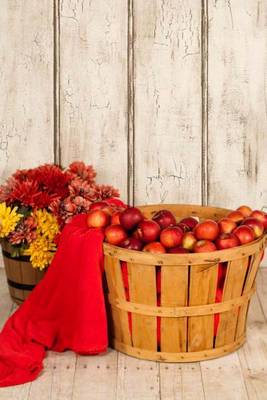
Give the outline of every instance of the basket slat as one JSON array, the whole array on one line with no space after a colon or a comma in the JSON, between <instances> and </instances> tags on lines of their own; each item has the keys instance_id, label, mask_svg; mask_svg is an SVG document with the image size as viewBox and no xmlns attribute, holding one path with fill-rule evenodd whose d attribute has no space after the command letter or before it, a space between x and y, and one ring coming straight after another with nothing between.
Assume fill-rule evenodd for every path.
<instances>
[{"instance_id":1,"label":"basket slat","mask_svg":"<svg viewBox=\"0 0 267 400\"><path fill-rule=\"evenodd\" d=\"M156 266L151 266L139 264L134 264L128 263L129 288L130 294L130 301L156 306L157 302L156 289ZM132 313L132 339L134 347L157 351L157 328L156 317L145 316Z\"/></svg>"},{"instance_id":2,"label":"basket slat","mask_svg":"<svg viewBox=\"0 0 267 400\"><path fill-rule=\"evenodd\" d=\"M189 267L185 266L175 269L165 266L161 268L161 306L175 307L176 306L186 306L187 304L188 271ZM161 351L172 352L186 352L187 332L187 317L175 318L167 318L161 317Z\"/></svg>"},{"instance_id":3,"label":"basket slat","mask_svg":"<svg viewBox=\"0 0 267 400\"><path fill-rule=\"evenodd\" d=\"M190 267L190 276L189 299L189 305L193 305L210 304L215 302L218 271L218 264L214 264L213 266L202 265ZM190 317L188 321L188 351L199 351L205 349L211 349L213 346L214 315L205 315L207 316Z\"/></svg>"},{"instance_id":4,"label":"basket slat","mask_svg":"<svg viewBox=\"0 0 267 400\"><path fill-rule=\"evenodd\" d=\"M105 270L106 277L110 294L112 298L116 299L116 298L120 299L125 300L125 292L123 284L121 269L120 261L118 259L106 255L104 260ZM112 313L114 320L113 328L116 339L126 344L132 344L130 331L129 328L128 316L127 312L113 307L112 309Z\"/></svg>"},{"instance_id":5,"label":"basket slat","mask_svg":"<svg viewBox=\"0 0 267 400\"><path fill-rule=\"evenodd\" d=\"M256 277L261 259L263 254L263 251L259 251L253 256L251 258L249 269L246 280L243 290L243 295L247 294L251 289L254 286ZM243 335L245 331L247 315L249 303L249 299L245 304L240 307L236 332L236 338L238 338Z\"/></svg>"},{"instance_id":6,"label":"basket slat","mask_svg":"<svg viewBox=\"0 0 267 400\"><path fill-rule=\"evenodd\" d=\"M223 293L222 301L233 299L241 295L246 275L249 262L249 257L244 257L244 258L235 260L228 263L226 276ZM215 343L215 347L220 347L229 344L234 340L236 329L239 309L235 309L221 314Z\"/></svg>"}]
</instances>

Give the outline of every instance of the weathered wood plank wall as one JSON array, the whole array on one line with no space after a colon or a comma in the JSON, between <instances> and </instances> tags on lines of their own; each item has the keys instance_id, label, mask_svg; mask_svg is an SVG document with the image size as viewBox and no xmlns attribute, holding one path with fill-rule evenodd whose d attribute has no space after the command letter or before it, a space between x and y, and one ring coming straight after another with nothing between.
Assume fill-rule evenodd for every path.
<instances>
[{"instance_id":1,"label":"weathered wood plank wall","mask_svg":"<svg viewBox=\"0 0 267 400\"><path fill-rule=\"evenodd\" d=\"M266 181L267 159L265 155L267 146L267 0L124 0L60 0L30 1L3 0L1 4L1 44L0 85L2 96L0 107L0 158L1 180L17 167L26 167L49 161L60 162L64 165L75 159L81 159L94 164L98 172L100 182L112 184L120 188L123 199L138 203L171 202L206 203L233 207L244 202L256 207L267 204L267 185Z\"/></svg>"}]
</instances>

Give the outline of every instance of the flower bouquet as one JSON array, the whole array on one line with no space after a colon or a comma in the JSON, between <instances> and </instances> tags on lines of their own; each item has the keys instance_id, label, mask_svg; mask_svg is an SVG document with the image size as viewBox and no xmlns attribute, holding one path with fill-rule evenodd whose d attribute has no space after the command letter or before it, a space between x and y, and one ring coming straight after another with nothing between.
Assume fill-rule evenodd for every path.
<instances>
[{"instance_id":1,"label":"flower bouquet","mask_svg":"<svg viewBox=\"0 0 267 400\"><path fill-rule=\"evenodd\" d=\"M4 261L11 295L15 301L20 302L28 296L29 292L42 277L46 269L50 264L56 250L60 234L65 224L69 222L73 216L81 213L88 212L92 202L120 196L118 191L111 186L96 184L96 173L93 167L77 161L70 164L68 168L64 169L59 166L51 164L46 164L32 169L18 170L0 187L0 239L4 257Z\"/></svg>"}]
</instances>

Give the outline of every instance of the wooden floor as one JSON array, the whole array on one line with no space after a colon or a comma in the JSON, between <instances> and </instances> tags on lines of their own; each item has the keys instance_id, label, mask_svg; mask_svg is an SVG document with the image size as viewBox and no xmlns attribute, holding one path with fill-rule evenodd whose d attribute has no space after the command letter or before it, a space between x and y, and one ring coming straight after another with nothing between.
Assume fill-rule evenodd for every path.
<instances>
[{"instance_id":1,"label":"wooden floor","mask_svg":"<svg viewBox=\"0 0 267 400\"><path fill-rule=\"evenodd\" d=\"M110 350L107 354L99 356L77 356L71 352L59 353L49 352L45 362L45 368L37 380L28 384L7 388L0 389L0 400L106 400L123 399L150 400L154 399L171 400L243 400L252 399L267 400L267 269L259 271L257 295L254 296L250 309L247 335L248 339L246 344L237 352L219 359L199 363L181 364L171 364L151 362L138 360ZM4 271L0 268L0 321L1 327L14 307L9 297L5 280Z\"/></svg>"}]
</instances>

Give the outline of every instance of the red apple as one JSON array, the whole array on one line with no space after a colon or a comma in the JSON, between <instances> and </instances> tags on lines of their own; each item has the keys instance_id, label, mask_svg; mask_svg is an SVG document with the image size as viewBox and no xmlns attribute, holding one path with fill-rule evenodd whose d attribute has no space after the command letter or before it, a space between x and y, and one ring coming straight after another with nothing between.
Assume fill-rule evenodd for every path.
<instances>
[{"instance_id":1,"label":"red apple","mask_svg":"<svg viewBox=\"0 0 267 400\"><path fill-rule=\"evenodd\" d=\"M264 211L258 210L254 210L251 214L250 216L259 220L263 223L264 227L264 229L267 229L267 215Z\"/></svg>"},{"instance_id":2,"label":"red apple","mask_svg":"<svg viewBox=\"0 0 267 400\"><path fill-rule=\"evenodd\" d=\"M123 227L128 230L134 229L144 218L143 215L139 209L135 207L129 207L122 212L120 216L120 222Z\"/></svg>"},{"instance_id":3,"label":"red apple","mask_svg":"<svg viewBox=\"0 0 267 400\"><path fill-rule=\"evenodd\" d=\"M138 238L142 240L143 242L147 243L156 241L159 236L160 232L160 227L157 222L150 220L145 220L138 224L137 232L134 232L134 237L140 236Z\"/></svg>"},{"instance_id":4,"label":"red apple","mask_svg":"<svg viewBox=\"0 0 267 400\"><path fill-rule=\"evenodd\" d=\"M124 228L120 225L109 225L105 230L105 240L109 243L113 245L118 245L127 238L127 234Z\"/></svg>"},{"instance_id":5,"label":"red apple","mask_svg":"<svg viewBox=\"0 0 267 400\"><path fill-rule=\"evenodd\" d=\"M228 218L232 220L238 224L242 222L244 218L243 214L239 211L235 210L237 211L233 211L228 214L227 217Z\"/></svg>"},{"instance_id":6,"label":"red apple","mask_svg":"<svg viewBox=\"0 0 267 400\"><path fill-rule=\"evenodd\" d=\"M244 225L240 225L242 226L238 226L233 232L238 238L241 244L245 244L250 242L254 240L255 239L255 235L253 230L250 226Z\"/></svg>"},{"instance_id":7,"label":"red apple","mask_svg":"<svg viewBox=\"0 0 267 400\"><path fill-rule=\"evenodd\" d=\"M168 253L175 254L189 253L191 252L187 249L182 247L176 246L178 247L171 248L167 250Z\"/></svg>"},{"instance_id":8,"label":"red apple","mask_svg":"<svg viewBox=\"0 0 267 400\"><path fill-rule=\"evenodd\" d=\"M252 212L252 210L249 206L243 205L239 207L238 206L237 211L240 211L245 218L250 216Z\"/></svg>"},{"instance_id":9,"label":"red apple","mask_svg":"<svg viewBox=\"0 0 267 400\"><path fill-rule=\"evenodd\" d=\"M137 228L132 234L132 238L133 237L142 241L142 234L140 230L140 229Z\"/></svg>"},{"instance_id":10,"label":"red apple","mask_svg":"<svg viewBox=\"0 0 267 400\"><path fill-rule=\"evenodd\" d=\"M219 233L219 228L218 223L210 219L208 219L198 224L195 227L193 233L194 231L195 237L199 240L211 240L211 241L215 240Z\"/></svg>"},{"instance_id":11,"label":"red apple","mask_svg":"<svg viewBox=\"0 0 267 400\"><path fill-rule=\"evenodd\" d=\"M243 224L252 228L254 232L256 238L257 238L263 235L264 231L264 227L263 222L258 219L251 217L247 217L243 222Z\"/></svg>"},{"instance_id":12,"label":"red apple","mask_svg":"<svg viewBox=\"0 0 267 400\"><path fill-rule=\"evenodd\" d=\"M216 244L217 249L225 249L235 247L240 245L240 242L238 238L235 234L231 233L222 233L216 240L215 244Z\"/></svg>"},{"instance_id":13,"label":"red apple","mask_svg":"<svg viewBox=\"0 0 267 400\"><path fill-rule=\"evenodd\" d=\"M182 241L182 247L188 250L192 251L194 246L197 241L196 237L194 236L193 232L185 232Z\"/></svg>"},{"instance_id":14,"label":"red apple","mask_svg":"<svg viewBox=\"0 0 267 400\"><path fill-rule=\"evenodd\" d=\"M183 231L178 227L177 226L173 226L173 227L164 228L160 234L160 241L164 247L169 248L175 247L179 246L182 242L183 235Z\"/></svg>"},{"instance_id":15,"label":"red apple","mask_svg":"<svg viewBox=\"0 0 267 400\"><path fill-rule=\"evenodd\" d=\"M193 230L196 225L197 225L199 221L196 218L192 217L188 217L184 218L179 222L182 223L188 226L190 230Z\"/></svg>"},{"instance_id":16,"label":"red apple","mask_svg":"<svg viewBox=\"0 0 267 400\"><path fill-rule=\"evenodd\" d=\"M200 240L195 243L193 250L195 253L210 252L217 250L215 245L212 241L208 240Z\"/></svg>"},{"instance_id":17,"label":"red apple","mask_svg":"<svg viewBox=\"0 0 267 400\"><path fill-rule=\"evenodd\" d=\"M99 201L92 203L89 208L89 211L98 210L102 209L108 206L108 205L109 204L104 201Z\"/></svg>"},{"instance_id":18,"label":"red apple","mask_svg":"<svg viewBox=\"0 0 267 400\"><path fill-rule=\"evenodd\" d=\"M222 218L218 223L220 230L221 233L231 233L237 226L237 224L232 219L225 217L226 218Z\"/></svg>"},{"instance_id":19,"label":"red apple","mask_svg":"<svg viewBox=\"0 0 267 400\"><path fill-rule=\"evenodd\" d=\"M116 211L116 212L112 214L111 219L111 224L116 225L120 224L120 219L121 211Z\"/></svg>"},{"instance_id":20,"label":"red apple","mask_svg":"<svg viewBox=\"0 0 267 400\"><path fill-rule=\"evenodd\" d=\"M163 245L159 242L152 242L147 244L146 244L143 249L144 252L148 252L156 254L161 254L166 253L166 250Z\"/></svg>"},{"instance_id":21,"label":"red apple","mask_svg":"<svg viewBox=\"0 0 267 400\"><path fill-rule=\"evenodd\" d=\"M110 222L110 216L105 212L101 209L94 209L96 210L89 211L87 218L87 223L89 227L98 228L107 226Z\"/></svg>"},{"instance_id":22,"label":"red apple","mask_svg":"<svg viewBox=\"0 0 267 400\"><path fill-rule=\"evenodd\" d=\"M176 224L176 220L174 215L168 210L160 210L154 214L152 220L157 222L162 229L172 226Z\"/></svg>"},{"instance_id":23,"label":"red apple","mask_svg":"<svg viewBox=\"0 0 267 400\"><path fill-rule=\"evenodd\" d=\"M122 247L126 249L135 250L139 251L142 250L143 246L143 245L142 241L133 237L128 237L130 238L127 238L120 243L120 247Z\"/></svg>"},{"instance_id":24,"label":"red apple","mask_svg":"<svg viewBox=\"0 0 267 400\"><path fill-rule=\"evenodd\" d=\"M187 232L191 231L190 230L190 228L185 224L180 222L175 225L175 226L179 227L184 233Z\"/></svg>"}]
</instances>

